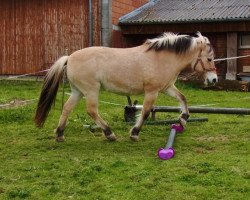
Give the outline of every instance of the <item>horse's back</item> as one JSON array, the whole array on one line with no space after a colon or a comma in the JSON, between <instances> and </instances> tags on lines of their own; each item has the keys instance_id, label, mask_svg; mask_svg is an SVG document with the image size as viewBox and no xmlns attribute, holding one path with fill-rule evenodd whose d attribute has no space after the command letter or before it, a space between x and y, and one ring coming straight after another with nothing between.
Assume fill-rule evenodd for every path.
<instances>
[{"instance_id":1,"label":"horse's back","mask_svg":"<svg viewBox=\"0 0 250 200\"><path fill-rule=\"evenodd\" d=\"M113 92L128 94L133 93L139 93L143 92L143 52L140 47L130 48L120 48L98 47L89 47L75 52L69 57L67 69L67 73L68 77L71 82L81 82L77 84L86 85L90 85L101 84L105 88Z\"/></svg>"}]
</instances>

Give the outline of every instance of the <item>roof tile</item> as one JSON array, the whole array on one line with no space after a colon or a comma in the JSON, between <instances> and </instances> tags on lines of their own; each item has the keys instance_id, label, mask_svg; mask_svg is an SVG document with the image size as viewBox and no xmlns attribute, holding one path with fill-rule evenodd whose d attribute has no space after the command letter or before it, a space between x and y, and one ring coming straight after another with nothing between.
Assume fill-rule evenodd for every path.
<instances>
[{"instance_id":1,"label":"roof tile","mask_svg":"<svg viewBox=\"0 0 250 200\"><path fill-rule=\"evenodd\" d=\"M188 22L211 21L225 21L246 20L250 20L250 0L151 0L150 2L126 15L120 18L120 24L136 24L159 23L179 23Z\"/></svg>"}]
</instances>

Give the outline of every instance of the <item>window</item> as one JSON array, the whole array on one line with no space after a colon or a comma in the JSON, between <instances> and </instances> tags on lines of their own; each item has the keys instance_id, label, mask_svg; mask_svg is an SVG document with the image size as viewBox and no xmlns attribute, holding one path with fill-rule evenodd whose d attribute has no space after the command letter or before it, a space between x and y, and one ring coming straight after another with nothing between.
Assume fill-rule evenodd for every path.
<instances>
[{"instance_id":1,"label":"window","mask_svg":"<svg viewBox=\"0 0 250 200\"><path fill-rule=\"evenodd\" d=\"M250 48L250 34L242 34L241 36L240 34L239 48Z\"/></svg>"}]
</instances>

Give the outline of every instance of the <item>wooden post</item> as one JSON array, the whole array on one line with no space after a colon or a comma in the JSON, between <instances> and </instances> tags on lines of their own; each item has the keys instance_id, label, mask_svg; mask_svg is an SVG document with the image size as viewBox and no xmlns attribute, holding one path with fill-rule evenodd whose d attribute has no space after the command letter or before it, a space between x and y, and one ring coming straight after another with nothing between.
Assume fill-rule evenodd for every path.
<instances>
[{"instance_id":1,"label":"wooden post","mask_svg":"<svg viewBox=\"0 0 250 200\"><path fill-rule=\"evenodd\" d=\"M229 32L228 34L227 32L227 57L236 57L237 55L237 33L233 32ZM227 60L227 68L226 79L231 80L236 80L237 68L237 60L235 59L231 59L233 60Z\"/></svg>"}]
</instances>

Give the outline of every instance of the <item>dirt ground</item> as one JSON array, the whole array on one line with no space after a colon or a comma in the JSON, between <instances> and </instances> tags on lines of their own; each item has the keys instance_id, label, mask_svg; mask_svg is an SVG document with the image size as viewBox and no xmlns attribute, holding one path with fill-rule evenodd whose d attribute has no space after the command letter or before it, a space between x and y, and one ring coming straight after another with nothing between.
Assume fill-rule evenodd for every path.
<instances>
[{"instance_id":1,"label":"dirt ground","mask_svg":"<svg viewBox=\"0 0 250 200\"><path fill-rule=\"evenodd\" d=\"M36 99L26 100L25 100L16 99L12 100L8 103L4 104L0 104L0 109L6 109L18 107L26 105L33 103Z\"/></svg>"},{"instance_id":2,"label":"dirt ground","mask_svg":"<svg viewBox=\"0 0 250 200\"><path fill-rule=\"evenodd\" d=\"M202 74L192 73L190 74L186 75L180 75L179 77L179 81L185 83L189 83L197 86L202 88L206 90L218 90L233 91L250 92L250 82L245 81L233 80L219 80L216 84L208 86L205 86L204 83L204 78Z\"/></svg>"}]
</instances>

